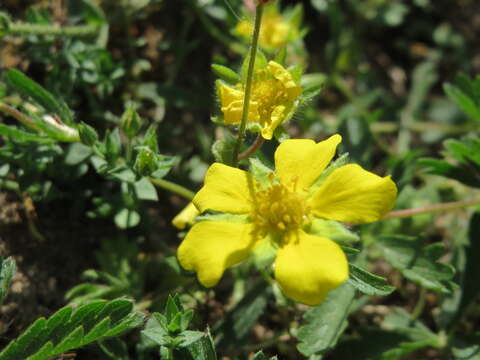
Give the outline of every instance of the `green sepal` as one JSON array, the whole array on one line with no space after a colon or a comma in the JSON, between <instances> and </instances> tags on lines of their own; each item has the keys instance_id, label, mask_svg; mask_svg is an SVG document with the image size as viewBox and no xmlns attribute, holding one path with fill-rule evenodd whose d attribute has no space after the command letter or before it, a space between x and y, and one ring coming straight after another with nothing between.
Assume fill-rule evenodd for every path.
<instances>
[{"instance_id":1,"label":"green sepal","mask_svg":"<svg viewBox=\"0 0 480 360\"><path fill-rule=\"evenodd\" d=\"M128 107L124 112L121 118L121 122L120 124L123 131L128 138L132 138L137 135L142 125L142 120L140 116L133 107Z\"/></svg>"},{"instance_id":2,"label":"green sepal","mask_svg":"<svg viewBox=\"0 0 480 360\"><path fill-rule=\"evenodd\" d=\"M357 242L359 239L358 235L348 230L345 226L340 223L336 221L313 218L310 224L305 227L305 231L313 235L330 239L338 243L343 244L348 244L353 242Z\"/></svg>"},{"instance_id":3,"label":"green sepal","mask_svg":"<svg viewBox=\"0 0 480 360\"><path fill-rule=\"evenodd\" d=\"M246 224L250 222L250 220L249 215L227 214L221 213L217 214L211 213L207 213L196 217L194 222L206 221L227 222L241 224Z\"/></svg>"},{"instance_id":4,"label":"green sepal","mask_svg":"<svg viewBox=\"0 0 480 360\"><path fill-rule=\"evenodd\" d=\"M77 128L79 133L80 140L83 144L88 146L92 146L98 142L98 135L95 129L91 126L83 122L80 122Z\"/></svg>"},{"instance_id":5,"label":"green sepal","mask_svg":"<svg viewBox=\"0 0 480 360\"><path fill-rule=\"evenodd\" d=\"M268 61L264 53L259 49L257 51L254 68L254 71L266 68L268 64ZM244 59L241 69L241 77L242 83L246 83L247 76L249 63L250 61L250 51L247 56Z\"/></svg>"},{"instance_id":6,"label":"green sepal","mask_svg":"<svg viewBox=\"0 0 480 360\"><path fill-rule=\"evenodd\" d=\"M272 265L276 257L277 252L276 241L269 235L258 242L253 250L253 259L255 267L259 270L266 269Z\"/></svg>"},{"instance_id":7,"label":"green sepal","mask_svg":"<svg viewBox=\"0 0 480 360\"><path fill-rule=\"evenodd\" d=\"M233 152L236 140L233 136L227 135L224 139L215 141L212 147L212 153L216 161L230 166L233 162Z\"/></svg>"},{"instance_id":8,"label":"green sepal","mask_svg":"<svg viewBox=\"0 0 480 360\"><path fill-rule=\"evenodd\" d=\"M273 61L283 66L284 66L286 61L287 53L286 47L282 47L276 54Z\"/></svg>"},{"instance_id":9,"label":"green sepal","mask_svg":"<svg viewBox=\"0 0 480 360\"><path fill-rule=\"evenodd\" d=\"M337 159L328 166L321 174L310 188L309 190L311 194L315 192L318 188L327 178L331 173L348 162L349 157L349 153L344 153Z\"/></svg>"},{"instance_id":10,"label":"green sepal","mask_svg":"<svg viewBox=\"0 0 480 360\"><path fill-rule=\"evenodd\" d=\"M250 172L253 176L260 188L260 189L264 189L271 185L271 183L275 175L273 170L268 167L264 164L257 158L249 158L250 166Z\"/></svg>"},{"instance_id":11,"label":"green sepal","mask_svg":"<svg viewBox=\"0 0 480 360\"><path fill-rule=\"evenodd\" d=\"M212 69L215 75L219 77L222 80L230 84L234 85L240 82L241 81L241 77L233 70L225 66L217 64L212 64Z\"/></svg>"}]
</instances>

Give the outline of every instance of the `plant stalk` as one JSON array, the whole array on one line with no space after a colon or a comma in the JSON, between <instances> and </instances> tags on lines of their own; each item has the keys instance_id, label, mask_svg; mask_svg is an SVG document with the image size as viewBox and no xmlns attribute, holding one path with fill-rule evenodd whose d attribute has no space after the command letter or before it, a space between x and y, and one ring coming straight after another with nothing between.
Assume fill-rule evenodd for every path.
<instances>
[{"instance_id":1,"label":"plant stalk","mask_svg":"<svg viewBox=\"0 0 480 360\"><path fill-rule=\"evenodd\" d=\"M156 186L164 189L168 191L176 194L181 196L190 201L194 199L195 193L182 186L172 182L162 179L157 179L150 177L149 176L149 181Z\"/></svg>"},{"instance_id":2,"label":"plant stalk","mask_svg":"<svg viewBox=\"0 0 480 360\"><path fill-rule=\"evenodd\" d=\"M264 139L261 135L258 135L253 144L246 150L238 155L238 157L240 160L249 158L252 155L262 146L265 140Z\"/></svg>"},{"instance_id":3,"label":"plant stalk","mask_svg":"<svg viewBox=\"0 0 480 360\"><path fill-rule=\"evenodd\" d=\"M396 218L404 218L416 215L424 214L443 211L447 211L475 205L480 205L480 199L476 199L472 200L460 201L455 202L451 202L440 204L422 207L421 208L409 209L392 211L385 215L381 220Z\"/></svg>"},{"instance_id":4,"label":"plant stalk","mask_svg":"<svg viewBox=\"0 0 480 360\"><path fill-rule=\"evenodd\" d=\"M13 23L9 25L7 32L11 35L46 35L61 36L80 37L93 36L98 34L100 27L96 24L89 24L73 26L63 26L63 27L56 25L44 25L21 23Z\"/></svg>"},{"instance_id":5,"label":"plant stalk","mask_svg":"<svg viewBox=\"0 0 480 360\"><path fill-rule=\"evenodd\" d=\"M233 152L233 157L232 161L234 167L238 166L240 148L244 140L248 115L249 105L251 94L256 56L258 47L258 43L262 17L263 13L263 3L259 2L256 8L254 31L252 41L246 81L243 106L243 110L237 140Z\"/></svg>"}]
</instances>

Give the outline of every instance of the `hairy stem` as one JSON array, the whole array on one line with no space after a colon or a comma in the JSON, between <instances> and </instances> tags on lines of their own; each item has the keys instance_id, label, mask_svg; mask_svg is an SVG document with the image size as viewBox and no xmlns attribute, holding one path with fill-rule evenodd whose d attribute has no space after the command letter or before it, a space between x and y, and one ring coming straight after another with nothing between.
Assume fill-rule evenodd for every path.
<instances>
[{"instance_id":1,"label":"hairy stem","mask_svg":"<svg viewBox=\"0 0 480 360\"><path fill-rule=\"evenodd\" d=\"M238 159L240 160L249 158L252 155L262 146L265 140L264 139L261 135L258 135L253 144L246 150L238 155Z\"/></svg>"},{"instance_id":2,"label":"hairy stem","mask_svg":"<svg viewBox=\"0 0 480 360\"><path fill-rule=\"evenodd\" d=\"M159 179L151 178L150 176L149 181L156 186L164 189L170 192L174 193L183 197L188 200L192 200L195 194L195 193L184 187L175 183L163 179Z\"/></svg>"},{"instance_id":3,"label":"hairy stem","mask_svg":"<svg viewBox=\"0 0 480 360\"><path fill-rule=\"evenodd\" d=\"M233 155L233 166L237 166L239 161L238 155L245 136L245 133L248 115L249 105L253 80L254 69L256 56L258 47L258 43L262 17L263 13L263 3L260 2L256 7L256 11L255 20L254 30L251 47L245 88L245 92L243 105L243 109L237 141L234 148Z\"/></svg>"},{"instance_id":4,"label":"hairy stem","mask_svg":"<svg viewBox=\"0 0 480 360\"><path fill-rule=\"evenodd\" d=\"M478 205L480 204L480 199L476 199L472 200L467 200L463 201L451 202L440 204L422 207L421 208L409 209L392 211L384 216L382 220L386 219L399 218L403 218L421 214L452 210L469 206Z\"/></svg>"}]
</instances>

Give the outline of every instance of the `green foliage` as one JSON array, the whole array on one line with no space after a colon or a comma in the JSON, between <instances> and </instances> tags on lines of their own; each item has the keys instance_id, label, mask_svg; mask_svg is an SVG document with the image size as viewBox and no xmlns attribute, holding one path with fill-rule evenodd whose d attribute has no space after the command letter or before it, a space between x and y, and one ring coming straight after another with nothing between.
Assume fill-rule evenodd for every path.
<instances>
[{"instance_id":1,"label":"green foliage","mask_svg":"<svg viewBox=\"0 0 480 360\"><path fill-rule=\"evenodd\" d=\"M126 331L139 326L143 323L143 313L132 312L133 304L127 300L114 300L110 302L98 301L82 306L75 310L71 307L66 307L60 310L47 319L39 318L17 339L11 342L0 354L0 360L38 360L47 359L59 355L72 349L78 348L93 342L110 337L118 336Z\"/></svg>"},{"instance_id":2,"label":"green foliage","mask_svg":"<svg viewBox=\"0 0 480 360\"><path fill-rule=\"evenodd\" d=\"M444 245L440 243L431 244L424 247L420 238L401 236L384 236L379 238L378 245L382 248L385 258L394 268L398 270L408 279L428 289L445 293L450 293L453 286L455 286L452 280L455 273L453 266L438 262L439 258L444 254L445 250Z\"/></svg>"},{"instance_id":3,"label":"green foliage","mask_svg":"<svg viewBox=\"0 0 480 360\"><path fill-rule=\"evenodd\" d=\"M0 256L0 304L2 303L7 294L9 289L10 283L16 271L16 266L15 261L11 258L4 259Z\"/></svg>"},{"instance_id":4,"label":"green foliage","mask_svg":"<svg viewBox=\"0 0 480 360\"><path fill-rule=\"evenodd\" d=\"M363 269L356 266L357 265L350 264L350 276L349 283L358 290L363 293L367 295L374 296L384 296L388 295L396 289L394 287L387 285L387 280L384 278L375 275Z\"/></svg>"},{"instance_id":5,"label":"green foliage","mask_svg":"<svg viewBox=\"0 0 480 360\"><path fill-rule=\"evenodd\" d=\"M347 316L354 297L354 288L347 282L335 290L330 292L325 300L320 304L305 313L304 318L305 324L298 328L297 337L300 342L297 346L298 350L307 357L316 354L321 354L333 348L336 344L340 336L347 326Z\"/></svg>"}]
</instances>

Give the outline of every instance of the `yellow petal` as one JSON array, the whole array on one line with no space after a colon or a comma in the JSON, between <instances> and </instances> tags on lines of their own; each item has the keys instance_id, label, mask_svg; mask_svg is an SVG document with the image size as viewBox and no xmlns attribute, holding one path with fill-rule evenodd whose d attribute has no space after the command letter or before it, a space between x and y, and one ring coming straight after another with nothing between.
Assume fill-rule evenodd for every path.
<instances>
[{"instance_id":1,"label":"yellow petal","mask_svg":"<svg viewBox=\"0 0 480 360\"><path fill-rule=\"evenodd\" d=\"M396 186L389 176L385 177L381 177L374 174L363 169L358 165L354 164L348 164L337 169L330 174L325 181L314 194L311 201L312 210L314 215L318 217L332 220L356 223L364 223L376 221L384 216L392 208L396 198L397 190Z\"/></svg>"},{"instance_id":2,"label":"yellow petal","mask_svg":"<svg viewBox=\"0 0 480 360\"><path fill-rule=\"evenodd\" d=\"M348 263L345 255L339 246L334 242L326 238L309 235L302 231L298 231L290 236L286 245L280 248L277 253L277 257L275 263L275 277L285 295L299 302L312 306L319 304L326 296L328 292L336 288L348 278Z\"/></svg>"},{"instance_id":3,"label":"yellow petal","mask_svg":"<svg viewBox=\"0 0 480 360\"><path fill-rule=\"evenodd\" d=\"M336 134L324 141L317 143L311 140L303 139L298 139L286 140L280 144L275 153L275 160L276 172L279 177L281 182L286 185L295 182L297 190L301 190L306 189L311 186L330 162L335 153L337 145L341 142L341 136Z\"/></svg>"},{"instance_id":4,"label":"yellow petal","mask_svg":"<svg viewBox=\"0 0 480 360\"><path fill-rule=\"evenodd\" d=\"M286 110L285 106L281 105L275 107L271 114L271 119L270 123L265 126L261 131L262 136L264 139L271 140L272 137L274 132L278 125L280 125L285 117L285 110Z\"/></svg>"},{"instance_id":5,"label":"yellow petal","mask_svg":"<svg viewBox=\"0 0 480 360\"><path fill-rule=\"evenodd\" d=\"M177 257L182 267L187 270L196 271L199 282L206 287L211 287L217 284L226 269L241 262L249 256L255 243L255 238L253 233L254 227L252 224L240 224L223 222L207 221L202 221L193 226L177 250Z\"/></svg>"},{"instance_id":6,"label":"yellow petal","mask_svg":"<svg viewBox=\"0 0 480 360\"><path fill-rule=\"evenodd\" d=\"M192 224L195 217L197 217L200 213L196 207L191 201L182 211L173 218L172 223L175 227L181 230L185 228L187 224Z\"/></svg>"},{"instance_id":7,"label":"yellow petal","mask_svg":"<svg viewBox=\"0 0 480 360\"><path fill-rule=\"evenodd\" d=\"M254 185L253 178L248 172L219 163L213 163L207 171L205 178L205 184L195 196L193 202L201 213L208 209L221 212L236 214L244 214L250 212L252 205L252 194L254 190Z\"/></svg>"},{"instance_id":8,"label":"yellow petal","mask_svg":"<svg viewBox=\"0 0 480 360\"><path fill-rule=\"evenodd\" d=\"M221 110L224 115L224 121L226 125L231 125L240 123L243 111L244 97L244 91L237 89L221 83L219 87L221 106ZM255 122L259 120L258 109L258 103L252 99L249 104L248 119L249 122Z\"/></svg>"},{"instance_id":9,"label":"yellow petal","mask_svg":"<svg viewBox=\"0 0 480 360\"><path fill-rule=\"evenodd\" d=\"M271 60L268 64L268 71L278 80L282 83L286 90L289 96L289 100L293 101L299 96L300 96L302 92L302 88L295 83L291 74L281 65Z\"/></svg>"}]
</instances>

